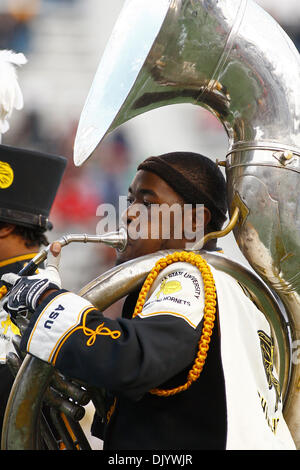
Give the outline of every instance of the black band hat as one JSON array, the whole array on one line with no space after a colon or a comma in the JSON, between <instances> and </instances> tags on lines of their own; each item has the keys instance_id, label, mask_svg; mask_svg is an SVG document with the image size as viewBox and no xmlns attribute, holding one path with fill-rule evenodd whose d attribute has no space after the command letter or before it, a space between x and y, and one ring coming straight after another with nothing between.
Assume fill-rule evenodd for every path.
<instances>
[{"instance_id":1,"label":"black band hat","mask_svg":"<svg viewBox=\"0 0 300 470\"><path fill-rule=\"evenodd\" d=\"M206 162L206 169L211 168L210 174L214 174L215 182L225 187L225 181L222 176L220 170L212 169L213 162L205 156L191 152L175 152L158 156L152 156L143 161L136 170L144 170L153 172L167 183L179 195L180 195L187 204L202 204L209 209L212 214L216 214L223 223L226 219L227 205L226 200L216 202L188 177L174 165L173 161L180 158L184 168L186 162L187 167L193 168L195 172L200 171L203 166L201 160Z\"/></svg>"},{"instance_id":2,"label":"black band hat","mask_svg":"<svg viewBox=\"0 0 300 470\"><path fill-rule=\"evenodd\" d=\"M60 156L46 154L38 151L20 148L4 145L0 145L0 221L11 223L31 228L39 228L43 231L50 230L52 225L48 218L53 203L67 163L67 159Z\"/></svg>"}]
</instances>

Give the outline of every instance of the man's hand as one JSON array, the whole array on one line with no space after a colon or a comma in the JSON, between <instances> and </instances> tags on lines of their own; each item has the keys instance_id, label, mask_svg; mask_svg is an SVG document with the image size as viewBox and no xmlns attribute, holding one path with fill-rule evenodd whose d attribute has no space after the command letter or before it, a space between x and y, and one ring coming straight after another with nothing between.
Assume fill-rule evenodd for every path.
<instances>
[{"instance_id":1,"label":"man's hand","mask_svg":"<svg viewBox=\"0 0 300 470\"><path fill-rule=\"evenodd\" d=\"M11 290L3 304L3 308L10 313L13 318L26 311L34 312L40 302L41 302L48 292L55 290L61 289L61 281L58 269L60 258L60 246L58 243L54 243L49 251L46 269L39 273L31 276L26 276L22 277L13 273L4 274L1 279L6 285Z\"/></svg>"}]
</instances>

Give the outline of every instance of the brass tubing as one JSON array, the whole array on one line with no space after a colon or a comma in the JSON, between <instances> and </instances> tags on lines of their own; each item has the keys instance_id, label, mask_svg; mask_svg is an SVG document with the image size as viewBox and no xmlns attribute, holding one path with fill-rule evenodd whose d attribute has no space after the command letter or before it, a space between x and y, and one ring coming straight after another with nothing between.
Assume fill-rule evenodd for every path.
<instances>
[{"instance_id":1,"label":"brass tubing","mask_svg":"<svg viewBox=\"0 0 300 470\"><path fill-rule=\"evenodd\" d=\"M84 389L80 387L80 385L73 382L67 381L62 375L58 373L54 373L51 383L54 389L58 391L64 395L72 398L78 405L84 406L88 404L90 400L89 393Z\"/></svg>"},{"instance_id":2,"label":"brass tubing","mask_svg":"<svg viewBox=\"0 0 300 470\"><path fill-rule=\"evenodd\" d=\"M240 213L240 211L238 207L237 206L234 210L233 214L228 224L223 230L219 231L211 232L207 234L197 243L192 247L192 250L198 250L205 246L206 243L210 240L223 237L232 231L238 221Z\"/></svg>"}]
</instances>

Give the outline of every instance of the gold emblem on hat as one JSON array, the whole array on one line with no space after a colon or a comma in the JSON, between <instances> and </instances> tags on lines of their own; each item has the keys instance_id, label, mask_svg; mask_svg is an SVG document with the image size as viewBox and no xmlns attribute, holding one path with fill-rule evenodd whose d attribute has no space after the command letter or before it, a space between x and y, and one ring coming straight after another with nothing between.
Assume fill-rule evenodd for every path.
<instances>
[{"instance_id":1,"label":"gold emblem on hat","mask_svg":"<svg viewBox=\"0 0 300 470\"><path fill-rule=\"evenodd\" d=\"M0 187L1 189L5 189L11 186L12 183L14 178L14 174L13 170L10 165L6 162L4 162L0 161Z\"/></svg>"}]
</instances>

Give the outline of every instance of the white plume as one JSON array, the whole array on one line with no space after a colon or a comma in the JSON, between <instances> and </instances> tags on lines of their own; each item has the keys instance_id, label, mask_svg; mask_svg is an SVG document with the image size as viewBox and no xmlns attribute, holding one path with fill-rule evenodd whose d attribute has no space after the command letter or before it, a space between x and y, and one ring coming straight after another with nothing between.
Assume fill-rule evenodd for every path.
<instances>
[{"instance_id":1,"label":"white plume","mask_svg":"<svg viewBox=\"0 0 300 470\"><path fill-rule=\"evenodd\" d=\"M16 70L16 66L20 66L26 64L27 60L23 53L18 53L8 50L2 50L0 53L0 142L1 140L1 134L5 133L9 128L9 123L8 121L14 109L21 110L24 104L23 100L23 96L18 82Z\"/></svg>"}]
</instances>

